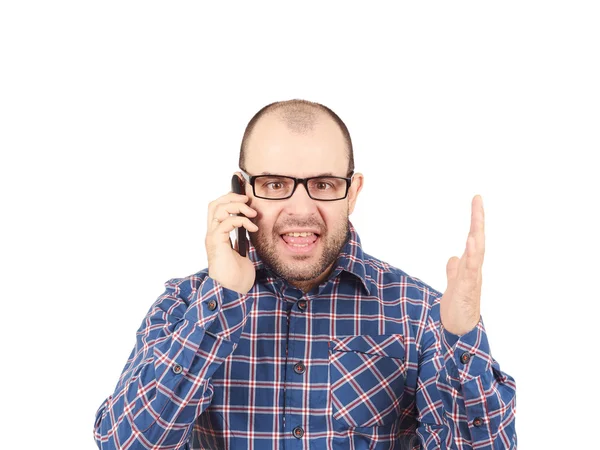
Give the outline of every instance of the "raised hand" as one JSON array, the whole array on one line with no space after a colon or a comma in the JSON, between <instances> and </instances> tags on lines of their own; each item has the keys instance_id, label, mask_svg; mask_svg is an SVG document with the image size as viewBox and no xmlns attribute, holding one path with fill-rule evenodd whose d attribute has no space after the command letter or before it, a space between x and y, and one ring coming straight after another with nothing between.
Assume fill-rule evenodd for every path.
<instances>
[{"instance_id":1,"label":"raised hand","mask_svg":"<svg viewBox=\"0 0 600 450\"><path fill-rule=\"evenodd\" d=\"M456 335L462 335L472 330L480 320L480 304L482 280L482 270L485 248L483 200L480 195L475 195L472 200L471 225L466 244L466 248L461 258L454 256L449 259L446 266L448 285L441 299L440 310L442 325L448 331Z\"/></svg>"},{"instance_id":2,"label":"raised hand","mask_svg":"<svg viewBox=\"0 0 600 450\"><path fill-rule=\"evenodd\" d=\"M252 288L255 280L255 271L253 263L247 256L243 257L232 247L229 235L231 231L239 227L243 227L251 232L255 232L259 229L248 217L230 215L239 213L249 217L255 217L258 213L245 203L250 199L246 196L233 193L229 193L210 203L207 218L207 234L205 240L205 245L207 253L209 276L219 282L222 286L240 293L245 294Z\"/></svg>"}]
</instances>

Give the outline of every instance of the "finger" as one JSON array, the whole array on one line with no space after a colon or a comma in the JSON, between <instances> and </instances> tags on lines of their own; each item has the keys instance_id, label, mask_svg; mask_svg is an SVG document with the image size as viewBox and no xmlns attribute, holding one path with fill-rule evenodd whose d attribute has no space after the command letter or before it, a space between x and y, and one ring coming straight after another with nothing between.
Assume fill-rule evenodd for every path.
<instances>
[{"instance_id":1,"label":"finger","mask_svg":"<svg viewBox=\"0 0 600 450\"><path fill-rule=\"evenodd\" d=\"M462 257L457 265L457 271L455 280L457 288L464 292L471 292L481 284L481 275L482 267L479 263L476 256L474 256L475 251L474 244L474 238L470 235L467 240L467 244Z\"/></svg>"},{"instance_id":2,"label":"finger","mask_svg":"<svg viewBox=\"0 0 600 450\"><path fill-rule=\"evenodd\" d=\"M228 242L230 232L239 227L243 227L250 232L255 232L258 230L258 226L257 226L247 218L242 216L231 216L222 222L218 226L213 232L218 242Z\"/></svg>"},{"instance_id":3,"label":"finger","mask_svg":"<svg viewBox=\"0 0 600 450\"><path fill-rule=\"evenodd\" d=\"M212 204L209 207L209 212L207 217L208 229L214 229L218 224L224 220L231 214L237 214L241 212L251 217L257 216L257 212L244 203L243 199L242 202L236 200L226 203Z\"/></svg>"},{"instance_id":4,"label":"finger","mask_svg":"<svg viewBox=\"0 0 600 450\"><path fill-rule=\"evenodd\" d=\"M213 220L216 218L220 222L224 221L227 218L232 214L242 214L248 217L254 217L258 214L257 211L253 209L249 206L244 203L236 202L231 203L223 204L217 206L213 214Z\"/></svg>"},{"instance_id":5,"label":"finger","mask_svg":"<svg viewBox=\"0 0 600 450\"><path fill-rule=\"evenodd\" d=\"M210 227L213 220L214 212L218 205L234 202L248 203L249 196L237 194L231 192L225 195L224 195L209 203L208 208L207 218L208 226Z\"/></svg>"},{"instance_id":6,"label":"finger","mask_svg":"<svg viewBox=\"0 0 600 450\"><path fill-rule=\"evenodd\" d=\"M466 266L469 271L481 268L483 264L485 249L484 213L483 206L483 201L481 196L477 195L473 198L472 205L471 227L467 241L467 257Z\"/></svg>"},{"instance_id":7,"label":"finger","mask_svg":"<svg viewBox=\"0 0 600 450\"><path fill-rule=\"evenodd\" d=\"M465 244L465 248L460 258L457 269L458 271L457 275L459 278L464 271L466 267L467 255L467 247Z\"/></svg>"},{"instance_id":8,"label":"finger","mask_svg":"<svg viewBox=\"0 0 600 450\"><path fill-rule=\"evenodd\" d=\"M481 195L475 195L472 200L471 209L471 224L470 233L476 233L484 231L484 218L483 201Z\"/></svg>"},{"instance_id":9,"label":"finger","mask_svg":"<svg viewBox=\"0 0 600 450\"><path fill-rule=\"evenodd\" d=\"M471 225L469 235L475 237L476 241L476 245L477 249L484 250L485 240L485 222L483 205L483 201L481 195L477 195L473 198L472 202Z\"/></svg>"},{"instance_id":10,"label":"finger","mask_svg":"<svg viewBox=\"0 0 600 450\"><path fill-rule=\"evenodd\" d=\"M449 287L453 283L457 276L460 259L458 257L454 256L448 260L446 268L446 269L448 284Z\"/></svg>"},{"instance_id":11,"label":"finger","mask_svg":"<svg viewBox=\"0 0 600 450\"><path fill-rule=\"evenodd\" d=\"M482 257L481 253L477 247L476 238L472 236L468 236L466 247L465 270L465 276L472 280L476 280L481 269L482 265Z\"/></svg>"}]
</instances>

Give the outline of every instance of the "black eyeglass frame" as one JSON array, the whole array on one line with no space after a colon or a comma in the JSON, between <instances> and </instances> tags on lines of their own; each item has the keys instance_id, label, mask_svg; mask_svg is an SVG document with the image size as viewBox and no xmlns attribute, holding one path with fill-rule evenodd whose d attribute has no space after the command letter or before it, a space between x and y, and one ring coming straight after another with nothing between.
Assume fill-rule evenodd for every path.
<instances>
[{"instance_id":1,"label":"black eyeglass frame","mask_svg":"<svg viewBox=\"0 0 600 450\"><path fill-rule=\"evenodd\" d=\"M254 176L249 174L244 170L240 169L243 177L252 187L254 196L258 198L270 200L283 200L291 198L295 192L298 184L302 184L310 198L317 201L337 201L345 199L348 194L349 188L352 183L354 174L353 170L349 173L349 177L343 177L324 175L305 178L297 178L288 176L272 174L266 175L258 175ZM294 185L292 191L288 196L280 198L273 198L256 195L255 190L255 180L260 177L277 177L290 179L294 181ZM315 198L310 194L307 183L313 179L319 179L321 178L332 178L344 180L346 181L346 187L344 197L333 199L325 199Z\"/></svg>"}]
</instances>

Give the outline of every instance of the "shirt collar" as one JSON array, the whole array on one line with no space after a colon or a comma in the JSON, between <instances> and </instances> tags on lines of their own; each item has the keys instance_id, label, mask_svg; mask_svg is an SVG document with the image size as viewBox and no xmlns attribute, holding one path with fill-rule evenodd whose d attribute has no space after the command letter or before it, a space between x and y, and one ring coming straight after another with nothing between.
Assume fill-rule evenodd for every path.
<instances>
[{"instance_id":1,"label":"shirt collar","mask_svg":"<svg viewBox=\"0 0 600 450\"><path fill-rule=\"evenodd\" d=\"M337 277L343 270L357 277L362 283L367 293L370 294L369 284L366 276L366 272L364 260L364 255L359 236L351 222L349 220L349 229L347 239L338 257L336 265L334 269L334 276ZM269 270L267 265L261 259L252 243L248 240L248 256L254 266L256 271Z\"/></svg>"}]
</instances>

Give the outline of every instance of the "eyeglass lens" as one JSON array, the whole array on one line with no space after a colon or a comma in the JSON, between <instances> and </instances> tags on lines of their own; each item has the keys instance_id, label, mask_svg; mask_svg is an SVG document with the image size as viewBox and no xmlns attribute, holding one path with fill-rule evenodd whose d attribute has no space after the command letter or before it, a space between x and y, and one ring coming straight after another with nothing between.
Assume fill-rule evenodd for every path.
<instances>
[{"instance_id":1,"label":"eyeglass lens","mask_svg":"<svg viewBox=\"0 0 600 450\"><path fill-rule=\"evenodd\" d=\"M273 176L258 176L255 180L254 187L256 196L272 199L278 199L290 196L294 187L294 182L293 178ZM345 197L347 184L344 179L329 177L321 177L308 180L307 184L309 193L314 199L331 200Z\"/></svg>"}]
</instances>

